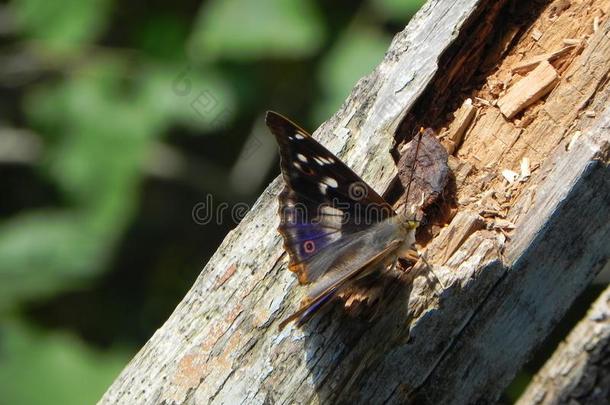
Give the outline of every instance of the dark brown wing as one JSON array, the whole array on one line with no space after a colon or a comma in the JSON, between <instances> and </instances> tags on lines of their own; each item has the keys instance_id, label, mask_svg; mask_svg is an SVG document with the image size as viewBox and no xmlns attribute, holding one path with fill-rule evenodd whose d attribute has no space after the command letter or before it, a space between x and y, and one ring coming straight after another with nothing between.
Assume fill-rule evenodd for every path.
<instances>
[{"instance_id":1,"label":"dark brown wing","mask_svg":"<svg viewBox=\"0 0 610 405\"><path fill-rule=\"evenodd\" d=\"M276 138L280 148L281 170L286 186L280 196L279 212L281 217L279 230L284 239L286 249L290 257L290 270L296 272L301 283L313 282L325 272L330 264L327 260L312 260L325 251L340 249L349 240L348 236L360 232L377 223L396 214L390 205L339 159L315 140L304 130L286 118L274 112L267 112L266 123Z\"/></svg>"}]
</instances>

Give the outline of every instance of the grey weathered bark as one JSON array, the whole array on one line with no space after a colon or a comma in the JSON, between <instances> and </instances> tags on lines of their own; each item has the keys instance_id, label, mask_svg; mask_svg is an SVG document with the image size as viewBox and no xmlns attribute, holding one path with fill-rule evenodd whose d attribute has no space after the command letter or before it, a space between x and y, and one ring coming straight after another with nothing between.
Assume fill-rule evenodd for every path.
<instances>
[{"instance_id":1,"label":"grey weathered bark","mask_svg":"<svg viewBox=\"0 0 610 405\"><path fill-rule=\"evenodd\" d=\"M596 301L587 314L571 332L535 377L519 400L518 405L539 404L610 404L610 288L607 288Z\"/></svg>"},{"instance_id":2,"label":"grey weathered bark","mask_svg":"<svg viewBox=\"0 0 610 405\"><path fill-rule=\"evenodd\" d=\"M404 31L396 36L380 66L359 82L340 110L316 131L314 135L380 192L388 188L397 170L389 152L397 139L422 124L435 125L452 145L458 214L425 249L444 290L423 267L391 282L374 321L344 317L340 308L314 319L301 330L291 326L278 333L277 323L295 308L304 292L286 269L287 260L277 231L277 198L282 182L277 178L265 191L242 223L228 235L177 309L123 371L101 399L101 404L166 403L325 403L337 401L363 403L464 403L495 400L528 356L608 259L610 252L610 175L607 164L610 145L610 88L606 79L610 68L610 26L605 19L597 32L591 29L594 9L609 15L610 2L573 1L569 13L527 2L468 0L428 2ZM562 59L551 62L562 77L543 101L531 104L513 120L505 119L494 103L519 79L509 68L523 59L556 49L565 38L583 38L582 46ZM446 115L469 94L474 101L466 102L468 122L453 123ZM514 5L534 18L510 14ZM522 165L520 177L506 170ZM588 29L576 23L586 19ZM532 35L534 29L546 35Z\"/></svg>"}]
</instances>

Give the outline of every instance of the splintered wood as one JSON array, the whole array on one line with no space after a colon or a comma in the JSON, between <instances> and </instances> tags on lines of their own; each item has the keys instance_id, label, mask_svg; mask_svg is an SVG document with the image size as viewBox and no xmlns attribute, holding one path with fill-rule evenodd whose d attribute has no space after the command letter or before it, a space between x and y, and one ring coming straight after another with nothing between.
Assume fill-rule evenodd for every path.
<instances>
[{"instance_id":1,"label":"splintered wood","mask_svg":"<svg viewBox=\"0 0 610 405\"><path fill-rule=\"evenodd\" d=\"M504 96L499 99L497 103L502 113L507 119L511 119L519 112L540 99L551 91L560 76L550 63L544 60L533 71L510 88Z\"/></svg>"},{"instance_id":2,"label":"splintered wood","mask_svg":"<svg viewBox=\"0 0 610 405\"><path fill-rule=\"evenodd\" d=\"M565 142L564 149L569 150L578 139L578 135L604 106L605 99L600 88L608 89L608 73L610 69L610 27L609 23L610 1L571 0L551 2L533 24L519 34L518 24L505 27L506 34L502 38L507 44L496 44L490 54L499 59L494 66L487 55L484 66L491 66L482 86L465 94L466 101L455 111L453 118L442 133L442 141L447 150L459 159L462 170L468 166L467 176L460 174L456 200L464 207L478 207L480 214L490 219L490 228L495 214L512 222L516 220L515 213L508 214L515 198L528 188L530 173L536 171L544 160L560 143ZM522 176L523 162L527 162L527 176ZM497 49L505 50L505 54L498 54Z\"/></svg>"},{"instance_id":3,"label":"splintered wood","mask_svg":"<svg viewBox=\"0 0 610 405\"><path fill-rule=\"evenodd\" d=\"M558 50L559 51L549 52L535 56L532 58L519 63L511 68L512 73L516 73L523 74L528 72L532 70L537 67L540 63L545 62L550 62L555 60L562 56L566 55L573 50L576 45L581 43L581 41L577 40L578 42L574 44L568 44L564 47Z\"/></svg>"},{"instance_id":4,"label":"splintered wood","mask_svg":"<svg viewBox=\"0 0 610 405\"><path fill-rule=\"evenodd\" d=\"M444 229L434 241L434 248L429 258L430 261L436 264L441 265L445 264L448 260L464 242L464 241L476 231L484 228L484 224L480 216L475 212L465 211L461 211L457 213L450 226Z\"/></svg>"},{"instance_id":5,"label":"splintered wood","mask_svg":"<svg viewBox=\"0 0 610 405\"><path fill-rule=\"evenodd\" d=\"M454 153L455 151L461 144L465 133L472 122L476 114L476 108L474 107L471 99L466 99L459 110L455 114L455 118L450 125L448 130L442 135L443 137L442 144L450 155Z\"/></svg>"},{"instance_id":6,"label":"splintered wood","mask_svg":"<svg viewBox=\"0 0 610 405\"><path fill-rule=\"evenodd\" d=\"M481 72L479 86L470 84L464 90L461 100L471 100L475 113L457 143L449 142L469 102L460 104L445 125L443 144L456 158L449 160L455 178L458 214L448 226L431 244L439 243L438 250L430 254L432 263L452 263L455 249L442 241L448 237L463 240L457 232L463 228L473 227L476 237L491 237L477 230L480 225L496 236L506 264L513 267L505 277L462 333L469 338L457 342L437 370L453 368L453 372L440 371L429 377L425 397L415 397L414 402L432 403L437 402L470 403L493 384L472 365L486 363L513 364L512 374L553 327L553 321L565 313L573 300L602 268L609 255L608 172L597 173L598 182L574 191L569 209L556 210L556 233L536 238L553 211L548 206L566 201L563 192L576 184L586 184L585 175L576 173L599 155L599 160L607 164L610 140L607 128L610 117L610 1L563 0L551 2L530 26L506 26L506 35L499 35L507 44L494 44L496 63L491 63L489 54L483 58L488 69ZM450 387L468 381L468 388L479 378L482 384L461 391L461 398L449 395ZM511 348L530 345L528 349L514 350L511 357L500 355L497 347ZM575 225L584 210L597 217L589 223ZM497 380L510 381L511 377L499 372L493 374ZM522 403L532 403L539 398L531 395ZM460 355L475 346L478 350ZM437 392L447 390L445 397Z\"/></svg>"}]
</instances>

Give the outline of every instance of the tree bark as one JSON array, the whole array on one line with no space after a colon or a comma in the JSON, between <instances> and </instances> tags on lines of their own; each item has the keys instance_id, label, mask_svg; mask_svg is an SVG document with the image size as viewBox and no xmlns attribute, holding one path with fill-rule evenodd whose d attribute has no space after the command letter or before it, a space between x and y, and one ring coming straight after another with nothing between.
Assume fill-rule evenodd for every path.
<instances>
[{"instance_id":1,"label":"tree bark","mask_svg":"<svg viewBox=\"0 0 610 405\"><path fill-rule=\"evenodd\" d=\"M518 405L537 404L610 404L610 288L607 288L596 301L585 316L573 330L531 382L526 391L519 400Z\"/></svg>"},{"instance_id":2,"label":"tree bark","mask_svg":"<svg viewBox=\"0 0 610 405\"><path fill-rule=\"evenodd\" d=\"M290 272L277 228L277 196L283 184L276 178L236 229L228 235L176 310L116 379L101 400L100 404L309 403L453 403L494 402L533 350L607 261L610 251L610 130L610 87L607 80L610 69L610 1L572 1L568 9L556 2L461 0L453 2L429 1L392 43L383 61L370 75L360 80L341 109L313 135L379 191L392 190L396 169L390 150L398 155L402 141L420 126L436 127L450 152L457 214L440 232L433 226L426 253L441 284L422 265L389 284L374 320L347 317L340 305L299 329L291 326L278 333L277 324L296 308L305 291ZM496 105L523 78L510 70L518 63L563 47L565 38L578 44L550 62L559 79L542 91L532 92L514 118L507 119Z\"/></svg>"}]
</instances>

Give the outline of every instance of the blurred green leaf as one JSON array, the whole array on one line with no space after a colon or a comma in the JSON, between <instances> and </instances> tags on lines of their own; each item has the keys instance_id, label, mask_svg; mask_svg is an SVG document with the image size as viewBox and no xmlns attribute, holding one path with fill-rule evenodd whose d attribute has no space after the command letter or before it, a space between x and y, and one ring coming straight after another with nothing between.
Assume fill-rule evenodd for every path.
<instances>
[{"instance_id":1,"label":"blurred green leaf","mask_svg":"<svg viewBox=\"0 0 610 405\"><path fill-rule=\"evenodd\" d=\"M0 288L0 308L9 308L20 301L72 288L103 269L115 244L132 217L139 193L139 184L152 142L166 131L173 122L209 130L232 118L235 105L234 95L221 76L211 70L181 69L175 66L151 62L140 65L138 75L130 76L131 67L118 58L99 57L82 64L63 80L38 86L25 99L24 108L33 127L46 137L47 149L46 159L42 168L51 181L59 185L67 205L63 210L28 212L11 218L0 226L0 272L3 282Z\"/></svg>"},{"instance_id":2,"label":"blurred green leaf","mask_svg":"<svg viewBox=\"0 0 610 405\"><path fill-rule=\"evenodd\" d=\"M0 328L0 356L2 363L0 370L0 388L3 403L27 405L48 404L76 405L96 403L122 368L128 359L128 354L120 351L99 352L86 347L80 340L73 336L59 333L44 334L15 322L5 322Z\"/></svg>"},{"instance_id":3,"label":"blurred green leaf","mask_svg":"<svg viewBox=\"0 0 610 405\"><path fill-rule=\"evenodd\" d=\"M356 25L353 30L348 30L325 57L321 64L318 76L324 94L314 106L314 121L319 122L325 120L337 110L345 100L358 80L373 70L381 61L386 50L389 45L391 38L377 30Z\"/></svg>"},{"instance_id":4,"label":"blurred green leaf","mask_svg":"<svg viewBox=\"0 0 610 405\"><path fill-rule=\"evenodd\" d=\"M235 93L224 78L212 68L198 68L190 66L162 65L157 64L142 71L140 102L148 109L158 116L168 115L172 122L197 130L202 134L211 131L221 129L233 120L237 109Z\"/></svg>"},{"instance_id":5,"label":"blurred green leaf","mask_svg":"<svg viewBox=\"0 0 610 405\"><path fill-rule=\"evenodd\" d=\"M21 300L36 297L46 296L59 290L70 288L106 264L103 260L108 243L102 238L96 238L81 216L68 212L36 212L14 217L0 226L0 289L0 309L5 310Z\"/></svg>"},{"instance_id":6,"label":"blurred green leaf","mask_svg":"<svg viewBox=\"0 0 610 405\"><path fill-rule=\"evenodd\" d=\"M90 0L86 1L78 0L14 0L12 4L18 22L29 38L41 42L46 51L63 53L77 50L95 39L105 27L111 4L110 0Z\"/></svg>"},{"instance_id":7,"label":"blurred green leaf","mask_svg":"<svg viewBox=\"0 0 610 405\"><path fill-rule=\"evenodd\" d=\"M61 289L68 289L103 269L116 242L131 219L139 195L139 184L152 142L166 132L170 125L177 122L209 130L232 118L235 104L233 93L222 78L211 70L181 69L175 66L150 63L139 66L139 75L131 77L128 65L115 58L96 58L77 68L64 80L39 86L26 98L24 107L30 122L47 138L48 150L43 170L53 183L59 184L67 205L63 210L32 212L13 217L0 226L0 274L5 282L0 288L0 307L6 308L23 299L50 294Z\"/></svg>"},{"instance_id":8,"label":"blurred green leaf","mask_svg":"<svg viewBox=\"0 0 610 405\"><path fill-rule=\"evenodd\" d=\"M187 22L168 12L163 14L159 13L148 14L140 27L140 25L133 27L135 30L136 49L140 49L149 55L166 61L185 58L184 47L188 34L189 27Z\"/></svg>"},{"instance_id":9,"label":"blurred green leaf","mask_svg":"<svg viewBox=\"0 0 610 405\"><path fill-rule=\"evenodd\" d=\"M56 128L63 132L49 154L50 172L60 185L73 204L91 204L99 207L100 203L114 197L112 193L127 193L124 198L131 197L125 186L134 187L145 156L147 142L158 134L159 120L163 117L145 109L136 102L136 98L122 79L121 71L114 64L98 63L76 73L67 81L37 92L34 98L29 99L26 107L32 119L41 118L56 124ZM43 122L43 127L53 126Z\"/></svg>"},{"instance_id":10,"label":"blurred green leaf","mask_svg":"<svg viewBox=\"0 0 610 405\"><path fill-rule=\"evenodd\" d=\"M291 58L307 56L320 47L324 36L324 29L314 3L307 0L210 0L201 9L189 42L190 54L194 60L225 58L240 60L258 59L264 57L287 57Z\"/></svg>"},{"instance_id":11,"label":"blurred green leaf","mask_svg":"<svg viewBox=\"0 0 610 405\"><path fill-rule=\"evenodd\" d=\"M425 0L371 0L373 6L389 20L401 20L406 23L419 9L425 2Z\"/></svg>"},{"instance_id":12,"label":"blurred green leaf","mask_svg":"<svg viewBox=\"0 0 610 405\"><path fill-rule=\"evenodd\" d=\"M137 201L140 179L151 141L160 136L175 113L170 107L143 100L147 81L125 80L128 71L119 63L106 60L92 62L77 70L66 80L40 87L26 99L25 108L34 127L43 129L48 136L48 150L44 167L46 175L54 182L60 185L68 205L62 210L23 213L0 225L0 274L3 278L0 305L6 307L20 300L69 288L102 270L115 243L129 222ZM166 94L171 91L169 79L166 84ZM159 100L168 99L162 95Z\"/></svg>"}]
</instances>

